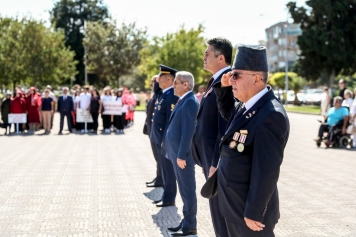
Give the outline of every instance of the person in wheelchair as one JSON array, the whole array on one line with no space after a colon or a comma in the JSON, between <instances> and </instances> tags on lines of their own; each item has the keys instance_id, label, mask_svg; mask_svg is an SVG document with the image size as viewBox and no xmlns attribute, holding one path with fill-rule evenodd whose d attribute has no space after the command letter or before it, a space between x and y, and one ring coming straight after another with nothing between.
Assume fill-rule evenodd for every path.
<instances>
[{"instance_id":1,"label":"person in wheelchair","mask_svg":"<svg viewBox=\"0 0 356 237\"><path fill-rule=\"evenodd\" d=\"M332 139L332 135L334 130L338 128L341 128L341 133L346 135L346 131L349 120L349 109L340 105L342 105L343 98L339 96L335 96L333 100L334 107L333 107L328 110L326 117L325 115L326 123L321 123L319 130L318 135L316 139L313 139L317 142L320 142L326 139L329 141L333 140ZM323 137L324 132L328 132L328 137Z\"/></svg>"}]
</instances>

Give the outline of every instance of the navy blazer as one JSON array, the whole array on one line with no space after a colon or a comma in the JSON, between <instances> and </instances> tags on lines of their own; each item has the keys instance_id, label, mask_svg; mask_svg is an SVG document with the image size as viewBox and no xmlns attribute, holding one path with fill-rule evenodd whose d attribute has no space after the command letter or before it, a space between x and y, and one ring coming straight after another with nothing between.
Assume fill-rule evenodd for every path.
<instances>
[{"instance_id":1,"label":"navy blazer","mask_svg":"<svg viewBox=\"0 0 356 237\"><path fill-rule=\"evenodd\" d=\"M59 112L61 112L72 113L70 112L74 111L74 107L73 98L70 96L68 94L65 102L62 95L58 98L57 107L57 111Z\"/></svg>"},{"instance_id":2,"label":"navy blazer","mask_svg":"<svg viewBox=\"0 0 356 237\"><path fill-rule=\"evenodd\" d=\"M278 99L274 95L272 89L268 87L268 92L263 96L248 110L241 116L234 120L234 117L240 104L232 102L233 94L231 87L220 88L216 84L215 89L217 95L219 110L224 118L229 120L226 132L221 139L220 147L221 153L221 158L218 171L218 186L219 204L222 215L234 223L245 224L244 217L270 225L274 225L278 222L279 216L279 204L277 184L278 180L285 147L288 140L290 127L288 118L285 109ZM235 148L229 148L229 145L235 132L239 132L242 130L247 130L248 134L244 143L244 149L241 153Z\"/></svg>"},{"instance_id":3,"label":"navy blazer","mask_svg":"<svg viewBox=\"0 0 356 237\"><path fill-rule=\"evenodd\" d=\"M177 158L184 159L182 160L192 159L191 148L191 143L194 132L196 117L198 110L199 106L199 102L192 91L191 91L176 105L172 113L169 121L167 130L166 135L164 139L164 150L168 153L168 158L175 162Z\"/></svg>"},{"instance_id":4,"label":"navy blazer","mask_svg":"<svg viewBox=\"0 0 356 237\"><path fill-rule=\"evenodd\" d=\"M146 135L150 135L151 131L153 117L155 105L156 97L156 93L149 101L147 104L147 108L146 111L147 115L146 117L145 124L146 130L144 129L145 132L143 133Z\"/></svg>"},{"instance_id":5,"label":"navy blazer","mask_svg":"<svg viewBox=\"0 0 356 237\"><path fill-rule=\"evenodd\" d=\"M216 94L214 90L213 91L213 86L220 82L223 75L232 70L228 69L221 73L219 77L215 79L211 86L207 90L204 95L200 103L199 110L197 116L197 122L193 141L193 157L196 163L200 166L202 166L202 160L206 161L203 163L208 163L208 167L204 167L209 171L210 166L217 167L220 155L219 146L220 140L225 132L227 121L222 118L218 110L216 99ZM197 146L202 148L199 154Z\"/></svg>"},{"instance_id":6,"label":"navy blazer","mask_svg":"<svg viewBox=\"0 0 356 237\"><path fill-rule=\"evenodd\" d=\"M164 93L160 92L159 93L155 102L152 125L151 130L150 137L151 141L155 143L160 145L163 141L164 136L167 129L169 119L176 103L178 101L178 97L174 95L174 91L172 87Z\"/></svg>"}]
</instances>

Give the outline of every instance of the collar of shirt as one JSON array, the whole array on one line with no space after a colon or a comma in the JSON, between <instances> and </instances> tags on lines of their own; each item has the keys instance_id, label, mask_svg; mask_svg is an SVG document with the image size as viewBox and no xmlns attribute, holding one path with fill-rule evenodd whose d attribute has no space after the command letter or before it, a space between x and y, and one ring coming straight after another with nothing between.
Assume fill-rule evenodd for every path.
<instances>
[{"instance_id":1,"label":"collar of shirt","mask_svg":"<svg viewBox=\"0 0 356 237\"><path fill-rule=\"evenodd\" d=\"M213 75L214 81L221 75L219 74L221 74L226 70L231 69L231 67L230 66L226 66L228 67L223 68L217 72Z\"/></svg>"},{"instance_id":2,"label":"collar of shirt","mask_svg":"<svg viewBox=\"0 0 356 237\"><path fill-rule=\"evenodd\" d=\"M167 88L162 90L162 93L164 93L170 89L174 87L172 86L171 86Z\"/></svg>"},{"instance_id":3,"label":"collar of shirt","mask_svg":"<svg viewBox=\"0 0 356 237\"><path fill-rule=\"evenodd\" d=\"M185 96L191 92L193 91L189 91L187 92L180 97L180 100L182 100Z\"/></svg>"},{"instance_id":4,"label":"collar of shirt","mask_svg":"<svg viewBox=\"0 0 356 237\"><path fill-rule=\"evenodd\" d=\"M247 101L245 104L246 111L244 113L250 109L260 98L268 92L268 90L269 89L265 88L262 90Z\"/></svg>"}]
</instances>

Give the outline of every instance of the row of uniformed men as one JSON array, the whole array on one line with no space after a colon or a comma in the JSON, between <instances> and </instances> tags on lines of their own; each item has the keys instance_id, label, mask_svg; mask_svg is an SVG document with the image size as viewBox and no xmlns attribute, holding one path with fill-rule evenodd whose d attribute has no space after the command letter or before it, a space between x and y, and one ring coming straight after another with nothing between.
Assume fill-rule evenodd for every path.
<instances>
[{"instance_id":1,"label":"row of uniformed men","mask_svg":"<svg viewBox=\"0 0 356 237\"><path fill-rule=\"evenodd\" d=\"M172 236L185 236L197 233L196 222L197 206L195 192L194 164L201 166L206 180L213 175L217 176L218 195L209 199L211 216L216 236L274 236L273 229L279 218L277 182L284 149L289 136L289 122L283 106L275 97L271 88L267 86L267 76L268 70L265 47L254 48L239 45L232 69L230 65L232 60L232 45L226 38L215 38L208 40L203 59L204 69L212 73L202 100L195 107L191 94L192 88L184 73L160 64L160 74L152 78L154 95L147 107L146 131L150 138L153 153L157 163L157 174L154 180L145 184L149 187L163 187L164 191L161 199L154 202L158 208L175 205L176 185L177 180L184 205L183 210L184 217L178 226L167 229L173 232ZM178 168L188 170L183 176ZM189 148L185 145L188 136Z\"/></svg>"}]
</instances>

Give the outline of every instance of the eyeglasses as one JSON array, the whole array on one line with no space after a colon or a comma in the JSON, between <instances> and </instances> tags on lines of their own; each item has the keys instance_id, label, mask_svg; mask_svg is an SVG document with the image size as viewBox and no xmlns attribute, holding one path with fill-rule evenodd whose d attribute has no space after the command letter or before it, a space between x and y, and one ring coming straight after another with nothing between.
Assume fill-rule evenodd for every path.
<instances>
[{"instance_id":1,"label":"eyeglasses","mask_svg":"<svg viewBox=\"0 0 356 237\"><path fill-rule=\"evenodd\" d=\"M257 74L242 73L234 72L232 73L231 74L231 78L236 81L237 81L237 80L242 78L242 75L253 75L253 76Z\"/></svg>"}]
</instances>

